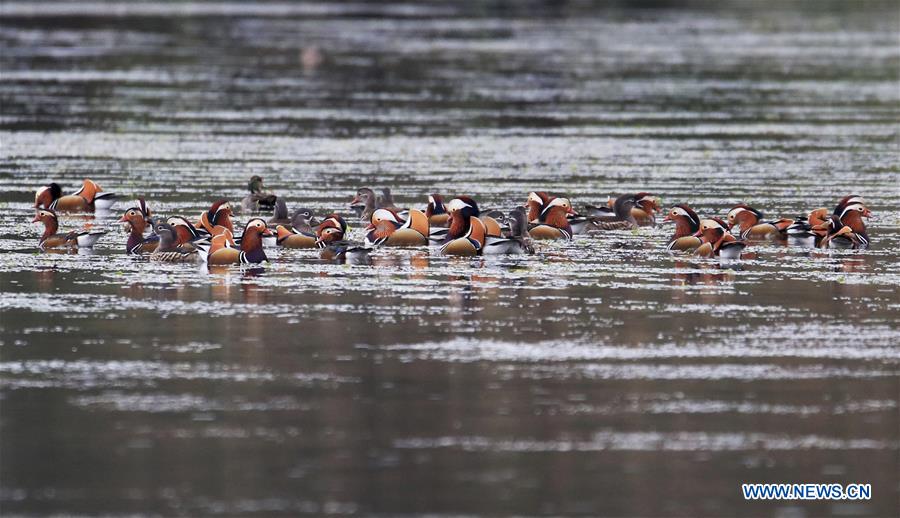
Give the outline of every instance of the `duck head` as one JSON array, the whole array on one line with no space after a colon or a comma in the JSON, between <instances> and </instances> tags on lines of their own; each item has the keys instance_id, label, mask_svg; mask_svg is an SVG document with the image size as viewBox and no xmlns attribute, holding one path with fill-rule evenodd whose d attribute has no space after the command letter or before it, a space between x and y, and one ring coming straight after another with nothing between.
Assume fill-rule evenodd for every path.
<instances>
[{"instance_id":1,"label":"duck head","mask_svg":"<svg viewBox=\"0 0 900 518\"><path fill-rule=\"evenodd\" d=\"M167 223L159 223L154 226L154 232L160 237L160 241L157 250L161 252L172 251L178 246L178 235L175 228Z\"/></svg>"},{"instance_id":2,"label":"duck head","mask_svg":"<svg viewBox=\"0 0 900 518\"><path fill-rule=\"evenodd\" d=\"M507 220L510 228L510 237L528 237L528 220L526 211L524 207L517 207L509 213Z\"/></svg>"},{"instance_id":3,"label":"duck head","mask_svg":"<svg viewBox=\"0 0 900 518\"><path fill-rule=\"evenodd\" d=\"M700 221L700 227L696 235L700 236L704 242L712 243L716 243L725 236L728 231L727 224L722 220L718 218L709 218Z\"/></svg>"},{"instance_id":4,"label":"duck head","mask_svg":"<svg viewBox=\"0 0 900 518\"><path fill-rule=\"evenodd\" d=\"M314 215L313 210L306 208L300 208L294 211L291 221L294 229L306 232L313 232L311 227L319 224L319 222Z\"/></svg>"},{"instance_id":5,"label":"duck head","mask_svg":"<svg viewBox=\"0 0 900 518\"><path fill-rule=\"evenodd\" d=\"M651 216L661 211L658 199L653 194L646 192L640 192L635 195L635 203L637 207L641 209L646 213Z\"/></svg>"},{"instance_id":6,"label":"duck head","mask_svg":"<svg viewBox=\"0 0 900 518\"><path fill-rule=\"evenodd\" d=\"M575 214L570 201L566 198L552 198L547 204L541 212L539 218L540 222L559 228L565 228L569 227L567 216Z\"/></svg>"},{"instance_id":7,"label":"duck head","mask_svg":"<svg viewBox=\"0 0 900 518\"><path fill-rule=\"evenodd\" d=\"M366 229L367 232L375 230L377 234L385 234L378 237L385 237L391 234L402 225L402 221L398 215L393 211L389 209L382 208L374 211L369 224Z\"/></svg>"},{"instance_id":8,"label":"duck head","mask_svg":"<svg viewBox=\"0 0 900 518\"><path fill-rule=\"evenodd\" d=\"M855 232L866 236L866 228L862 218L870 215L871 213L867 207L861 202L850 202L844 206L840 214L834 214L833 217L837 216L842 225L848 226Z\"/></svg>"},{"instance_id":9,"label":"duck head","mask_svg":"<svg viewBox=\"0 0 900 518\"><path fill-rule=\"evenodd\" d=\"M118 222L121 223L127 223L130 227L132 234L138 235L142 235L148 223L148 218L144 211L139 207L128 208Z\"/></svg>"},{"instance_id":10,"label":"duck head","mask_svg":"<svg viewBox=\"0 0 900 518\"><path fill-rule=\"evenodd\" d=\"M446 206L450 215L448 232L445 240L447 241L459 238L465 235L468 231L470 224L470 218L480 216L480 210L477 204L471 197L465 196L460 196L451 200Z\"/></svg>"},{"instance_id":11,"label":"duck head","mask_svg":"<svg viewBox=\"0 0 900 518\"><path fill-rule=\"evenodd\" d=\"M394 201L392 195L390 188L383 188L381 195L377 196L376 200L378 208L391 208L395 207Z\"/></svg>"},{"instance_id":12,"label":"duck head","mask_svg":"<svg viewBox=\"0 0 900 518\"><path fill-rule=\"evenodd\" d=\"M323 249L327 244L343 240L349 229L348 225L344 219L338 214L331 214L323 220L316 230L317 240L316 245Z\"/></svg>"},{"instance_id":13,"label":"duck head","mask_svg":"<svg viewBox=\"0 0 900 518\"><path fill-rule=\"evenodd\" d=\"M551 200L553 198L546 192L533 191L528 194L524 207L528 209L528 217L529 221L535 222L539 220L541 212Z\"/></svg>"},{"instance_id":14,"label":"duck head","mask_svg":"<svg viewBox=\"0 0 900 518\"><path fill-rule=\"evenodd\" d=\"M728 224L732 227L739 226L742 231L749 229L760 222L764 217L762 212L744 203L741 203L734 206L727 215Z\"/></svg>"},{"instance_id":15,"label":"duck head","mask_svg":"<svg viewBox=\"0 0 900 518\"><path fill-rule=\"evenodd\" d=\"M434 193L428 196L428 204L425 213L429 218L434 215L446 214L447 210L444 204L444 200L442 195Z\"/></svg>"},{"instance_id":16,"label":"duck head","mask_svg":"<svg viewBox=\"0 0 900 518\"><path fill-rule=\"evenodd\" d=\"M637 223L634 217L631 213L631 209L634 208L637 202L637 197L633 194L626 194L618 197L613 204L613 211L618 219L631 222L637 227Z\"/></svg>"},{"instance_id":17,"label":"duck head","mask_svg":"<svg viewBox=\"0 0 900 518\"><path fill-rule=\"evenodd\" d=\"M218 226L224 227L233 233L233 224L231 220L233 213L232 209L227 200L220 200L215 202L205 214L201 215L201 219L197 224L205 227L212 233L212 228Z\"/></svg>"},{"instance_id":18,"label":"duck head","mask_svg":"<svg viewBox=\"0 0 900 518\"><path fill-rule=\"evenodd\" d=\"M176 245L181 245L199 238L200 234L196 228L186 218L179 216L171 216L164 222L175 229L177 236Z\"/></svg>"},{"instance_id":19,"label":"duck head","mask_svg":"<svg viewBox=\"0 0 900 518\"><path fill-rule=\"evenodd\" d=\"M686 204L677 204L670 209L663 221L673 221L675 224L675 234L672 239L675 239L696 234L700 229L700 218L692 208Z\"/></svg>"},{"instance_id":20,"label":"duck head","mask_svg":"<svg viewBox=\"0 0 900 518\"><path fill-rule=\"evenodd\" d=\"M260 218L252 218L246 223L241 240L241 250L247 252L262 248L262 241L261 236L274 236L273 232L268 228L266 222Z\"/></svg>"},{"instance_id":21,"label":"duck head","mask_svg":"<svg viewBox=\"0 0 900 518\"><path fill-rule=\"evenodd\" d=\"M865 209L862 215L864 217L869 217L872 213L866 208L866 203L863 197L859 195L848 195L841 199L838 203L832 214L840 216L845 208L852 204L861 204Z\"/></svg>"},{"instance_id":22,"label":"duck head","mask_svg":"<svg viewBox=\"0 0 900 518\"><path fill-rule=\"evenodd\" d=\"M38 209L31 223L43 223L45 227L45 231L42 237L42 241L48 236L55 234L58 229L58 219L56 214L53 210L47 209Z\"/></svg>"},{"instance_id":23,"label":"duck head","mask_svg":"<svg viewBox=\"0 0 900 518\"><path fill-rule=\"evenodd\" d=\"M362 210L374 208L376 199L375 193L372 189L365 187L359 189L350 203L350 207L354 208L358 207Z\"/></svg>"},{"instance_id":24,"label":"duck head","mask_svg":"<svg viewBox=\"0 0 900 518\"><path fill-rule=\"evenodd\" d=\"M49 209L54 201L62 196L62 191L60 186L56 183L51 183L46 186L40 188L36 191L34 208L40 208Z\"/></svg>"},{"instance_id":25,"label":"duck head","mask_svg":"<svg viewBox=\"0 0 900 518\"><path fill-rule=\"evenodd\" d=\"M263 178L258 175L253 175L248 183L248 189L251 194L261 193L264 191Z\"/></svg>"}]
</instances>

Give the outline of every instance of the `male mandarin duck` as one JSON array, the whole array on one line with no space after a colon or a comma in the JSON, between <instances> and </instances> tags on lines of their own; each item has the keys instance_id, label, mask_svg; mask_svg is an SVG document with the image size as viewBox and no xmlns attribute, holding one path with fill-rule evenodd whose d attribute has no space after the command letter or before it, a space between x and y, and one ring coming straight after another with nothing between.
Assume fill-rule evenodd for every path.
<instances>
[{"instance_id":1,"label":"male mandarin duck","mask_svg":"<svg viewBox=\"0 0 900 518\"><path fill-rule=\"evenodd\" d=\"M43 208L59 212L92 212L96 210L109 210L119 197L115 193L103 192L101 187L90 179L84 179L82 188L74 194L63 196L61 188L57 183L51 183L37 190L35 197L35 208Z\"/></svg>"},{"instance_id":2,"label":"male mandarin duck","mask_svg":"<svg viewBox=\"0 0 900 518\"><path fill-rule=\"evenodd\" d=\"M263 210L269 211L274 209L277 201L277 196L271 193L265 191L262 177L258 175L253 175L248 183L249 194L242 200L241 207L242 211L246 213L251 212L257 212Z\"/></svg>"},{"instance_id":3,"label":"male mandarin duck","mask_svg":"<svg viewBox=\"0 0 900 518\"><path fill-rule=\"evenodd\" d=\"M144 232L146 228L152 224L150 209L142 198L139 198L137 206L127 209L119 221L121 223L126 223L129 230L129 236L126 245L126 253L131 254L140 254L153 252L159 244L160 240L159 236L154 233L147 237L144 237Z\"/></svg>"},{"instance_id":4,"label":"male mandarin duck","mask_svg":"<svg viewBox=\"0 0 900 518\"><path fill-rule=\"evenodd\" d=\"M159 239L159 245L149 256L150 261L159 262L165 262L182 263L187 262L191 263L200 261L202 258L196 247L178 246L178 236L175 228L166 223L160 223L155 226L155 232Z\"/></svg>"},{"instance_id":5,"label":"male mandarin duck","mask_svg":"<svg viewBox=\"0 0 900 518\"><path fill-rule=\"evenodd\" d=\"M567 198L559 198L552 196L545 192L535 192L529 193L525 206L528 210L527 217L530 223L539 223L541 213L552 201L557 199L562 200L558 204L563 205L566 209L566 218L571 229L572 234L581 234L590 227L596 225L596 218L579 214L572 209L571 204Z\"/></svg>"},{"instance_id":6,"label":"male mandarin duck","mask_svg":"<svg viewBox=\"0 0 900 518\"><path fill-rule=\"evenodd\" d=\"M234 214L230 205L226 200L219 200L212 204L209 210L202 212L196 225L204 230L211 235L216 235L224 229L229 230L233 235L234 231L233 223L231 218Z\"/></svg>"},{"instance_id":7,"label":"male mandarin duck","mask_svg":"<svg viewBox=\"0 0 900 518\"><path fill-rule=\"evenodd\" d=\"M449 226L446 237L440 251L442 255L469 256L480 255L485 245L487 237L487 230L484 224L478 217L480 212L475 201L468 197L462 196L453 199L447 204L447 208L450 213Z\"/></svg>"},{"instance_id":8,"label":"male mandarin duck","mask_svg":"<svg viewBox=\"0 0 900 518\"><path fill-rule=\"evenodd\" d=\"M310 209L301 208L296 210L292 219L292 224L290 228L279 224L276 228L276 241L278 245L287 248L315 248L317 237L311 226L315 221L315 217Z\"/></svg>"},{"instance_id":9,"label":"male mandarin duck","mask_svg":"<svg viewBox=\"0 0 900 518\"><path fill-rule=\"evenodd\" d=\"M793 246L809 248L815 247L816 241L821 238L814 232L812 227L805 216L798 216L785 230L786 240L788 245Z\"/></svg>"},{"instance_id":10,"label":"male mandarin duck","mask_svg":"<svg viewBox=\"0 0 900 518\"><path fill-rule=\"evenodd\" d=\"M565 198L552 198L540 212L537 223L533 223L529 229L529 233L533 239L543 240L552 239L572 239L572 229L566 216L573 213L570 202Z\"/></svg>"},{"instance_id":11,"label":"male mandarin duck","mask_svg":"<svg viewBox=\"0 0 900 518\"><path fill-rule=\"evenodd\" d=\"M840 200L831 215L824 217L822 221L811 226L811 231L819 237L821 246L851 248L868 247L869 240L863 217L869 217L872 213L866 206L863 197L856 195L849 195ZM835 237L825 240L829 236L833 236L842 230L843 225L849 227L853 233L851 237L845 231L840 236L845 236L834 242ZM813 212L821 213L825 209L817 209ZM810 223L814 221L811 214Z\"/></svg>"},{"instance_id":12,"label":"male mandarin duck","mask_svg":"<svg viewBox=\"0 0 900 518\"><path fill-rule=\"evenodd\" d=\"M58 232L59 225L57 215L53 210L47 209L38 209L32 223L43 223L45 228L39 242L39 247L43 249L68 247L69 248L92 248L102 235L106 234L106 231L94 231L90 230L72 231L64 234Z\"/></svg>"},{"instance_id":13,"label":"male mandarin duck","mask_svg":"<svg viewBox=\"0 0 900 518\"><path fill-rule=\"evenodd\" d=\"M226 229L212 237L210 244L198 245L198 249L207 264L212 265L237 264L257 264L268 260L263 249L262 237L272 235L264 220L260 218L253 218L247 222L241 237L240 248L237 249L232 233Z\"/></svg>"},{"instance_id":14,"label":"male mandarin duck","mask_svg":"<svg viewBox=\"0 0 900 518\"><path fill-rule=\"evenodd\" d=\"M370 249L360 246L356 243L344 240L349 228L344 218L337 214L331 214L320 223L316 230L317 239L316 244L321 249L320 258L330 261L341 261L346 260L354 264L360 264L368 262Z\"/></svg>"},{"instance_id":15,"label":"male mandarin duck","mask_svg":"<svg viewBox=\"0 0 900 518\"><path fill-rule=\"evenodd\" d=\"M746 242L738 240L729 232L727 223L717 218L701 219L699 233L702 237L703 244L696 249L696 254L705 257L711 257L716 256L727 259L739 259L741 253L746 246Z\"/></svg>"},{"instance_id":16,"label":"male mandarin duck","mask_svg":"<svg viewBox=\"0 0 900 518\"><path fill-rule=\"evenodd\" d=\"M856 232L848 225L843 224L838 216L833 215L829 218L826 236L822 240L820 244L821 248L852 249L866 248L868 244L867 236Z\"/></svg>"},{"instance_id":17,"label":"male mandarin duck","mask_svg":"<svg viewBox=\"0 0 900 518\"><path fill-rule=\"evenodd\" d=\"M789 219L782 219L772 222L762 221L764 216L762 212L744 203L741 203L734 206L727 215L728 224L733 228L739 228L741 239L763 239L772 237L776 238L782 235L786 230L794 221Z\"/></svg>"},{"instance_id":18,"label":"male mandarin duck","mask_svg":"<svg viewBox=\"0 0 900 518\"><path fill-rule=\"evenodd\" d=\"M174 228L176 232L176 246L182 246L187 245L191 246L195 243L203 240L210 236L199 230L185 218L180 216L172 216L166 219L166 223Z\"/></svg>"},{"instance_id":19,"label":"male mandarin duck","mask_svg":"<svg viewBox=\"0 0 900 518\"><path fill-rule=\"evenodd\" d=\"M661 211L658 199L652 194L648 192L640 192L635 195L635 206L631 209L631 213L638 225L643 226L655 225L655 214Z\"/></svg>"},{"instance_id":20,"label":"male mandarin duck","mask_svg":"<svg viewBox=\"0 0 900 518\"><path fill-rule=\"evenodd\" d=\"M408 217L404 220L393 209L375 209L372 214L371 221L366 230L366 245L385 246L412 246L427 245L430 232L430 228L427 216L423 212L413 209L409 210Z\"/></svg>"},{"instance_id":21,"label":"male mandarin duck","mask_svg":"<svg viewBox=\"0 0 900 518\"><path fill-rule=\"evenodd\" d=\"M527 216L529 223L538 223L542 211L550 202L554 198L547 193L542 191L531 191L528 195L525 205L528 211Z\"/></svg>"},{"instance_id":22,"label":"male mandarin duck","mask_svg":"<svg viewBox=\"0 0 900 518\"><path fill-rule=\"evenodd\" d=\"M670 251L694 251L703 243L697 234L699 233L701 220L694 210L686 204L677 204L671 208L664 221L673 221L675 225L675 231L666 248Z\"/></svg>"},{"instance_id":23,"label":"male mandarin duck","mask_svg":"<svg viewBox=\"0 0 900 518\"><path fill-rule=\"evenodd\" d=\"M443 196L435 193L428 196L428 204L425 213L429 220L430 225L440 227L447 226L449 218L449 214L444 204Z\"/></svg>"}]
</instances>

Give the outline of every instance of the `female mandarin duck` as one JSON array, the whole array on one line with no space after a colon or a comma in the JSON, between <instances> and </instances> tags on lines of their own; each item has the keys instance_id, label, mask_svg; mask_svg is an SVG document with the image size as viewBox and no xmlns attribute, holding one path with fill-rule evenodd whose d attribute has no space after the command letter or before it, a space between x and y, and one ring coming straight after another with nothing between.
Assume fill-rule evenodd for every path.
<instances>
[{"instance_id":1,"label":"female mandarin duck","mask_svg":"<svg viewBox=\"0 0 900 518\"><path fill-rule=\"evenodd\" d=\"M153 252L159 244L160 238L157 234L153 233L148 237L144 237L144 232L148 225L152 225L150 209L142 198L139 198L137 206L127 209L119 221L121 223L125 223L129 230L129 236L126 245L126 253L131 254L140 254Z\"/></svg>"},{"instance_id":2,"label":"female mandarin duck","mask_svg":"<svg viewBox=\"0 0 900 518\"><path fill-rule=\"evenodd\" d=\"M485 245L487 236L487 230L483 222L478 218L479 210L475 201L468 197L463 196L452 199L446 206L450 214L448 231L440 251L442 255L469 256L475 256L481 254Z\"/></svg>"},{"instance_id":3,"label":"female mandarin duck","mask_svg":"<svg viewBox=\"0 0 900 518\"><path fill-rule=\"evenodd\" d=\"M102 235L107 233L104 231L94 231L88 230L78 231L74 231L63 234L58 232L58 218L54 211L47 209L38 209L32 223L43 223L45 228L39 242L39 247L43 249L68 247L69 248L92 248Z\"/></svg>"},{"instance_id":4,"label":"female mandarin duck","mask_svg":"<svg viewBox=\"0 0 900 518\"><path fill-rule=\"evenodd\" d=\"M615 209L615 205L616 201L633 198L634 203L630 210L630 215L633 220L635 225L642 226L649 226L655 224L655 214L660 211L659 202L657 198L651 193L647 192L641 192L632 195L627 194L614 199L608 197L606 207L599 207L591 205L586 205L587 213L597 221L602 222L618 222L630 220L627 215L623 214L621 210L617 213Z\"/></svg>"},{"instance_id":5,"label":"female mandarin duck","mask_svg":"<svg viewBox=\"0 0 900 518\"><path fill-rule=\"evenodd\" d=\"M257 175L253 175L248 183L249 194L241 201L241 208L243 212L258 212L262 210L274 210L277 200L277 196L266 191L264 186L262 177Z\"/></svg>"},{"instance_id":6,"label":"female mandarin duck","mask_svg":"<svg viewBox=\"0 0 900 518\"><path fill-rule=\"evenodd\" d=\"M531 225L529 232L530 236L534 239L542 240L553 239L572 239L572 229L566 216L574 213L568 200L564 198L553 198L543 209L540 213L538 218L538 222Z\"/></svg>"},{"instance_id":7,"label":"female mandarin duck","mask_svg":"<svg viewBox=\"0 0 900 518\"><path fill-rule=\"evenodd\" d=\"M117 194L103 191L98 184L89 179L84 179L82 188L74 194L63 196L60 186L53 182L37 191L35 197L35 208L44 208L59 212L92 212L96 210L107 210L111 208L118 198Z\"/></svg>"},{"instance_id":8,"label":"female mandarin duck","mask_svg":"<svg viewBox=\"0 0 900 518\"><path fill-rule=\"evenodd\" d=\"M428 218L423 212L413 209L409 210L408 217L404 220L394 211L390 209L377 209L372 213L371 222L367 227L366 244L378 246L412 246L427 245L430 229Z\"/></svg>"},{"instance_id":9,"label":"female mandarin duck","mask_svg":"<svg viewBox=\"0 0 900 518\"><path fill-rule=\"evenodd\" d=\"M795 220L785 219L781 219L777 221L771 222L762 221L764 216L762 212L746 204L741 203L733 207L727 215L728 224L733 228L739 228L741 239L763 239L771 237L778 238Z\"/></svg>"},{"instance_id":10,"label":"female mandarin duck","mask_svg":"<svg viewBox=\"0 0 900 518\"><path fill-rule=\"evenodd\" d=\"M699 236L701 220L694 210L686 204L678 204L671 208L664 221L673 221L675 224L675 231L666 248L670 251L692 251L697 249L703 243Z\"/></svg>"},{"instance_id":11,"label":"female mandarin duck","mask_svg":"<svg viewBox=\"0 0 900 518\"><path fill-rule=\"evenodd\" d=\"M349 227L344 218L337 214L333 214L325 218L316 229L317 240L315 245L322 249L320 256L324 260L340 262L346 260L353 264L363 264L368 262L370 249L360 246L356 243L350 242L345 240L346 233L349 232Z\"/></svg>"},{"instance_id":12,"label":"female mandarin duck","mask_svg":"<svg viewBox=\"0 0 900 518\"><path fill-rule=\"evenodd\" d=\"M221 234L214 235L209 245L198 245L198 249L201 255L209 265L240 264L257 264L268 260L263 249L262 236L268 236L273 235L262 218L252 218L246 225L241 239L240 248L236 248L235 242L230 231L224 229Z\"/></svg>"},{"instance_id":13,"label":"female mandarin duck","mask_svg":"<svg viewBox=\"0 0 900 518\"><path fill-rule=\"evenodd\" d=\"M428 195L428 204L425 213L429 220L430 225L440 227L447 226L449 218L449 214L445 206L443 197L439 194L434 194Z\"/></svg>"},{"instance_id":14,"label":"female mandarin duck","mask_svg":"<svg viewBox=\"0 0 900 518\"><path fill-rule=\"evenodd\" d=\"M524 207L517 207L510 212L506 219L509 227L509 230L505 238L498 238L491 236L487 236L483 253L484 255L503 254L533 254L534 250L528 228L529 226L526 211Z\"/></svg>"},{"instance_id":15,"label":"female mandarin duck","mask_svg":"<svg viewBox=\"0 0 900 518\"><path fill-rule=\"evenodd\" d=\"M209 210L202 212L197 225L213 236L222 232L222 229L226 229L233 234L234 230L233 224L231 219L233 212L229 203L225 200L219 200L213 204Z\"/></svg>"},{"instance_id":16,"label":"female mandarin duck","mask_svg":"<svg viewBox=\"0 0 900 518\"><path fill-rule=\"evenodd\" d=\"M696 254L705 257L711 257L715 256L727 259L739 259L741 253L746 246L745 242L737 240L728 230L725 222L717 218L701 219L699 233L701 234L703 243L696 251Z\"/></svg>"},{"instance_id":17,"label":"female mandarin duck","mask_svg":"<svg viewBox=\"0 0 900 518\"><path fill-rule=\"evenodd\" d=\"M316 220L311 210L302 208L295 211L290 228L280 225L276 226L277 244L286 248L315 248L317 237L311 226Z\"/></svg>"},{"instance_id":18,"label":"female mandarin duck","mask_svg":"<svg viewBox=\"0 0 900 518\"><path fill-rule=\"evenodd\" d=\"M201 256L198 252L197 248L181 246L177 245L178 236L175 228L166 223L160 223L155 226L156 235L159 237L159 245L149 256L150 261L158 262L189 263L197 262L201 260Z\"/></svg>"},{"instance_id":19,"label":"female mandarin duck","mask_svg":"<svg viewBox=\"0 0 900 518\"><path fill-rule=\"evenodd\" d=\"M350 208L355 211L360 220L367 223L370 222L373 214L376 209L376 196L373 190L366 187L364 187L359 189L350 203Z\"/></svg>"}]
</instances>

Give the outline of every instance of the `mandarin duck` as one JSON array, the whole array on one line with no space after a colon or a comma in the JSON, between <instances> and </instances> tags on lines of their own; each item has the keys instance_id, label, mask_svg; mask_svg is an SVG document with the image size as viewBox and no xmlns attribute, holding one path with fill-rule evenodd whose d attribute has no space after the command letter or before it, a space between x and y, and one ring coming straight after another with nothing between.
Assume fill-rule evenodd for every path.
<instances>
[{"instance_id":1,"label":"mandarin duck","mask_svg":"<svg viewBox=\"0 0 900 518\"><path fill-rule=\"evenodd\" d=\"M845 249L857 249L867 247L868 241L864 236L856 232L849 226L843 224L838 216L832 215L828 221L827 232L825 236L821 241L819 246L822 248Z\"/></svg>"},{"instance_id":2,"label":"mandarin duck","mask_svg":"<svg viewBox=\"0 0 900 518\"><path fill-rule=\"evenodd\" d=\"M206 263L210 265L239 264L257 264L268 260L263 248L262 237L273 235L262 218L252 218L247 223L242 234L240 244L238 249L231 232L225 229L219 234L214 235L209 244L198 245L198 250Z\"/></svg>"},{"instance_id":3,"label":"mandarin duck","mask_svg":"<svg viewBox=\"0 0 900 518\"><path fill-rule=\"evenodd\" d=\"M40 249L61 248L92 248L102 235L106 234L106 231L85 230L79 231L73 231L66 233L58 233L59 224L57 215L53 210L47 209L38 209L32 223L43 223L45 228L39 242Z\"/></svg>"},{"instance_id":4,"label":"mandarin duck","mask_svg":"<svg viewBox=\"0 0 900 518\"><path fill-rule=\"evenodd\" d=\"M430 228L427 216L419 210L410 209L407 218L403 219L398 213L390 209L381 208L374 211L369 224L366 229L365 243L369 246L412 246L427 245L429 241Z\"/></svg>"},{"instance_id":5,"label":"mandarin duck","mask_svg":"<svg viewBox=\"0 0 900 518\"><path fill-rule=\"evenodd\" d=\"M143 198L139 198L137 206L127 209L119 221L121 223L125 223L129 231L129 236L126 245L126 253L131 254L140 254L153 252L159 244L160 237L154 233L147 237L144 237L144 232L147 227L153 225L150 210Z\"/></svg>"},{"instance_id":6,"label":"mandarin duck","mask_svg":"<svg viewBox=\"0 0 900 518\"><path fill-rule=\"evenodd\" d=\"M301 208L296 210L291 221L292 221L290 228L279 224L276 228L276 241L278 245L287 248L314 248L316 245L317 235L310 225L316 222L313 214L310 209Z\"/></svg>"},{"instance_id":7,"label":"mandarin duck","mask_svg":"<svg viewBox=\"0 0 900 518\"><path fill-rule=\"evenodd\" d=\"M572 239L572 230L567 218L568 215L574 213L567 198L552 198L541 211L538 218L538 222L530 225L529 233L532 238L538 240L561 239Z\"/></svg>"},{"instance_id":8,"label":"mandarin duck","mask_svg":"<svg viewBox=\"0 0 900 518\"><path fill-rule=\"evenodd\" d=\"M491 236L487 236L483 252L484 255L506 254L507 255L520 254L534 254L534 249L531 242L531 238L528 229L529 226L526 211L524 207L517 207L510 212L506 218L509 229L506 234L505 238L501 239Z\"/></svg>"},{"instance_id":9,"label":"mandarin duck","mask_svg":"<svg viewBox=\"0 0 900 518\"><path fill-rule=\"evenodd\" d=\"M178 235L176 229L172 226L166 223L159 223L154 227L155 232L159 239L158 246L149 256L149 260L154 262L191 263L200 261L202 258L196 247L178 246Z\"/></svg>"},{"instance_id":10,"label":"mandarin duck","mask_svg":"<svg viewBox=\"0 0 900 518\"><path fill-rule=\"evenodd\" d=\"M475 256L481 254L486 242L487 230L483 222L478 218L479 210L476 202L469 197L462 196L452 199L446 206L450 214L449 225L445 239L440 251L441 255L468 256Z\"/></svg>"},{"instance_id":11,"label":"mandarin duck","mask_svg":"<svg viewBox=\"0 0 900 518\"><path fill-rule=\"evenodd\" d=\"M444 200L442 195L436 193L428 196L428 204L425 211L426 216L429 218L429 224L433 227L440 227L447 226L449 218L449 215L444 205Z\"/></svg>"},{"instance_id":12,"label":"mandarin duck","mask_svg":"<svg viewBox=\"0 0 900 518\"><path fill-rule=\"evenodd\" d=\"M242 200L241 206L242 212L248 213L257 212L264 210L269 211L274 209L277 201L277 196L271 193L265 191L262 177L258 175L253 175L248 183L249 194Z\"/></svg>"},{"instance_id":13,"label":"mandarin duck","mask_svg":"<svg viewBox=\"0 0 900 518\"><path fill-rule=\"evenodd\" d=\"M789 246L808 248L814 248L817 241L820 237L814 232L812 227L805 216L799 216L784 230L785 238Z\"/></svg>"},{"instance_id":14,"label":"mandarin duck","mask_svg":"<svg viewBox=\"0 0 900 518\"><path fill-rule=\"evenodd\" d=\"M703 244L696 250L695 254L705 257L720 257L726 259L739 259L741 253L746 246L746 242L739 240L729 232L727 223L717 218L701 219L699 233L702 237Z\"/></svg>"},{"instance_id":15,"label":"mandarin duck","mask_svg":"<svg viewBox=\"0 0 900 518\"><path fill-rule=\"evenodd\" d=\"M785 237L786 229L795 221L788 219L781 219L773 222L767 221L763 221L764 216L762 212L744 203L741 203L734 206L727 215L728 224L734 229L740 228L740 235L741 239L760 239Z\"/></svg>"},{"instance_id":16,"label":"mandarin duck","mask_svg":"<svg viewBox=\"0 0 900 518\"><path fill-rule=\"evenodd\" d=\"M164 221L176 230L176 246L192 246L205 240L208 239L209 235L199 230L185 218L181 216L171 216Z\"/></svg>"},{"instance_id":17,"label":"mandarin duck","mask_svg":"<svg viewBox=\"0 0 900 518\"><path fill-rule=\"evenodd\" d=\"M91 212L95 210L109 210L117 200L118 195L110 192L104 192L100 186L90 179L84 179L81 189L73 194L63 196L61 188L57 183L51 183L36 191L34 208L43 208L59 212Z\"/></svg>"},{"instance_id":18,"label":"mandarin duck","mask_svg":"<svg viewBox=\"0 0 900 518\"><path fill-rule=\"evenodd\" d=\"M699 236L701 220L694 210L687 204L677 204L671 208L664 221L673 221L675 225L675 229L674 233L666 247L667 251L692 251L697 249L703 243Z\"/></svg>"},{"instance_id":19,"label":"mandarin duck","mask_svg":"<svg viewBox=\"0 0 900 518\"><path fill-rule=\"evenodd\" d=\"M367 223L370 222L372 215L376 209L376 196L373 190L366 187L362 187L357 190L356 194L350 203L350 207L362 221Z\"/></svg>"},{"instance_id":20,"label":"mandarin duck","mask_svg":"<svg viewBox=\"0 0 900 518\"><path fill-rule=\"evenodd\" d=\"M291 224L291 219L286 202L282 199L278 199L275 203L273 211L273 215L267 222L268 226L279 225L284 225Z\"/></svg>"},{"instance_id":21,"label":"mandarin duck","mask_svg":"<svg viewBox=\"0 0 900 518\"><path fill-rule=\"evenodd\" d=\"M659 206L659 200L652 194L648 192L639 192L634 195L634 205L629 212L634 220L634 224L640 226L649 226L655 224L655 214L661 210ZM615 209L615 202L623 197L614 198L607 197L607 201L606 206L585 205L587 214L596 221L601 222L616 222L628 220L621 212L617 213Z\"/></svg>"},{"instance_id":22,"label":"mandarin duck","mask_svg":"<svg viewBox=\"0 0 900 518\"><path fill-rule=\"evenodd\" d=\"M233 212L229 203L225 200L219 200L212 204L209 210L202 212L196 225L204 230L212 236L222 233L222 229L227 230L233 234L234 230L233 224L231 219Z\"/></svg>"},{"instance_id":23,"label":"mandarin duck","mask_svg":"<svg viewBox=\"0 0 900 518\"><path fill-rule=\"evenodd\" d=\"M337 262L347 261L352 264L366 264L370 261L369 254L371 250L356 243L345 240L346 235L349 231L349 226L341 215L331 214L324 219L318 226L316 230L317 239L316 244L321 250L320 257L325 260Z\"/></svg>"}]
</instances>

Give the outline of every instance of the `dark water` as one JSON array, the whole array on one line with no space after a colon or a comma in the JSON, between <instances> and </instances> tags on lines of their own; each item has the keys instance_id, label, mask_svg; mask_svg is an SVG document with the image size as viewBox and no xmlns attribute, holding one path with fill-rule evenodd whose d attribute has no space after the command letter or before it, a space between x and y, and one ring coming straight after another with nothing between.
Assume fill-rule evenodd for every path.
<instances>
[{"instance_id":1,"label":"dark water","mask_svg":"<svg viewBox=\"0 0 900 518\"><path fill-rule=\"evenodd\" d=\"M900 17L894 4L812 4L800 12L764 3L718 11L683 9L590 9L580 4L505 6L441 4L6 4L0 5L0 506L3 515L155 515L440 514L760 516L897 516L900 512L900 129ZM125 237L115 222L127 203L93 222L111 230L92 255L39 254L31 204L35 188L52 180L73 191L85 176L129 197L144 195L157 213L195 215L219 196L239 202L248 176L258 174L292 206L341 211L358 185L392 186L399 203L421 207L428 192L474 195L483 205L510 208L536 188L567 194L579 207L625 191L648 190L712 216L743 199L774 216L793 216L858 192L873 210L871 250L835 252L757 245L738 270L663 252L670 226L582 236L570 243L542 243L536 256L516 259L446 259L428 250L379 250L369 268L320 263L314 252L268 250L272 263L259 270L202 271L192 266L154 264L122 255ZM741 482L872 483L871 501L747 503L740 494ZM68 216L62 226L72 229L85 221Z\"/></svg>"}]
</instances>

